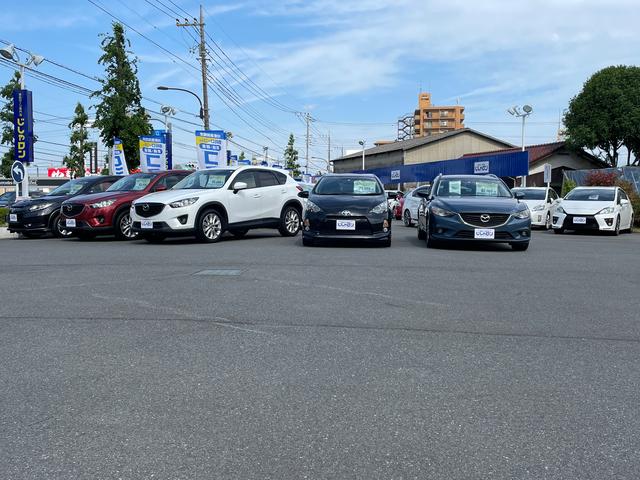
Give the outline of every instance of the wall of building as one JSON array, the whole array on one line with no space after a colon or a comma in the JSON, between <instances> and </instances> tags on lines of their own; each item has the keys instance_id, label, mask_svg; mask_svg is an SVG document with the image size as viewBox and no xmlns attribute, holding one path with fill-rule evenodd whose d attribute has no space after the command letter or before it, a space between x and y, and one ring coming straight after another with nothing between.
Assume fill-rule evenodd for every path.
<instances>
[{"instance_id":1,"label":"wall of building","mask_svg":"<svg viewBox=\"0 0 640 480\"><path fill-rule=\"evenodd\" d=\"M402 150L398 150L390 152L373 155L367 155L365 161L365 166L367 169L372 168L378 168L403 164L403 154ZM361 170L362 168L362 159L361 156L348 159L334 162L334 173L346 173Z\"/></svg>"},{"instance_id":2,"label":"wall of building","mask_svg":"<svg viewBox=\"0 0 640 480\"><path fill-rule=\"evenodd\" d=\"M505 144L475 134L471 132L466 132L433 143L414 148L405 152L405 165L437 161L458 158L467 153L478 153L494 151L505 148Z\"/></svg>"},{"instance_id":3,"label":"wall of building","mask_svg":"<svg viewBox=\"0 0 640 480\"><path fill-rule=\"evenodd\" d=\"M414 115L415 137L422 137L464 128L464 107L457 105L439 106L431 104L431 95L427 92L421 92L418 96L418 107L415 111Z\"/></svg>"},{"instance_id":4,"label":"wall of building","mask_svg":"<svg viewBox=\"0 0 640 480\"><path fill-rule=\"evenodd\" d=\"M565 168L574 170L598 168L599 166L573 152L565 153L557 153L552 155L547 159L536 163L530 170L530 176L544 171L544 164L547 163L551 164L552 168L565 167Z\"/></svg>"}]
</instances>

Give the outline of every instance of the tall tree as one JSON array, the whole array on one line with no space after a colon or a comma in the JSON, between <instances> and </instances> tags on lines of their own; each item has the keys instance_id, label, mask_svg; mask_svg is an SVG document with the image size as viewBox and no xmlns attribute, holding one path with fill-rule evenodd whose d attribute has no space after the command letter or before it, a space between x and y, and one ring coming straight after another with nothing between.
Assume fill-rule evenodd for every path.
<instances>
[{"instance_id":1,"label":"tall tree","mask_svg":"<svg viewBox=\"0 0 640 480\"><path fill-rule=\"evenodd\" d=\"M611 66L598 71L586 81L581 92L570 100L569 108L564 118L567 131L569 144L581 148L591 149L611 166L617 166L621 149L627 148L627 163L630 163L632 150L637 152L640 142L640 67L630 66Z\"/></svg>"},{"instance_id":2,"label":"tall tree","mask_svg":"<svg viewBox=\"0 0 640 480\"><path fill-rule=\"evenodd\" d=\"M69 155L64 156L63 163L71 170L73 178L85 176L85 161L86 155L91 149L91 145L88 141L88 131L87 129L88 117L82 104L78 102L74 112L74 117L68 125L72 132L70 136L70 150Z\"/></svg>"},{"instance_id":3,"label":"tall tree","mask_svg":"<svg viewBox=\"0 0 640 480\"><path fill-rule=\"evenodd\" d=\"M96 108L96 119L94 125L100 130L103 143L108 146L113 147L113 138L117 137L122 140L126 160L130 171L140 165L138 136L149 134L152 130L148 115L141 104L142 97L137 76L137 58L128 50L131 45L125 34L123 25L114 21L112 34L104 34L101 46L103 53L97 62L105 67L106 76L101 82L103 87L91 95L101 99Z\"/></svg>"},{"instance_id":4,"label":"tall tree","mask_svg":"<svg viewBox=\"0 0 640 480\"><path fill-rule=\"evenodd\" d=\"M7 178L11 178L11 166L14 160L14 142L13 119L13 90L20 88L20 73L16 72L8 83L0 89L0 98L4 99L4 104L0 110L0 120L1 136L0 143L10 148L2 153L0 169L0 173Z\"/></svg>"},{"instance_id":5,"label":"tall tree","mask_svg":"<svg viewBox=\"0 0 640 480\"><path fill-rule=\"evenodd\" d=\"M298 151L294 147L295 138L293 134L290 134L287 146L284 151L285 169L291 170L293 176L297 177L301 175L300 166L298 163Z\"/></svg>"}]
</instances>

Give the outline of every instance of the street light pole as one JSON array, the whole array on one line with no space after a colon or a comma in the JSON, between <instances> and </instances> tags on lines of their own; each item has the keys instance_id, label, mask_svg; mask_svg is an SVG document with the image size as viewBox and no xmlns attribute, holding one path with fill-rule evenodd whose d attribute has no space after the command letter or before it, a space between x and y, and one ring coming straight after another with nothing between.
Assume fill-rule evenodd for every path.
<instances>
[{"instance_id":1,"label":"street light pole","mask_svg":"<svg viewBox=\"0 0 640 480\"><path fill-rule=\"evenodd\" d=\"M199 118L203 121L204 129L207 130L209 129L209 125L208 116L205 115L205 110L201 98L197 94L190 90L182 88L174 87L162 86L158 86L157 89L160 90L165 91L169 90L180 91L188 93L194 96L198 100L200 108L199 114Z\"/></svg>"},{"instance_id":2,"label":"street light pole","mask_svg":"<svg viewBox=\"0 0 640 480\"><path fill-rule=\"evenodd\" d=\"M364 172L365 168L365 149L366 141L364 140L359 141L359 143L362 147L362 169Z\"/></svg>"},{"instance_id":3,"label":"street light pole","mask_svg":"<svg viewBox=\"0 0 640 480\"><path fill-rule=\"evenodd\" d=\"M521 134L521 151L524 152L525 150L525 122L527 117L533 112L533 108L529 105L524 105L521 111L519 106L514 106L506 111L511 115L522 119ZM520 186L526 187L527 174L522 177L522 185Z\"/></svg>"}]
</instances>

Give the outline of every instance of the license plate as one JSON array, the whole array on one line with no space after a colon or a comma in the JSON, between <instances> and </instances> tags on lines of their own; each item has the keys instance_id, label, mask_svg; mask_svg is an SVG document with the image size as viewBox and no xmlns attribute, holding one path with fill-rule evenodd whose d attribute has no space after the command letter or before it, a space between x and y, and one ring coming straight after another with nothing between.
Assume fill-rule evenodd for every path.
<instances>
[{"instance_id":1,"label":"license plate","mask_svg":"<svg viewBox=\"0 0 640 480\"><path fill-rule=\"evenodd\" d=\"M495 230L493 229L475 229L474 232L474 238L477 239L495 239Z\"/></svg>"},{"instance_id":2,"label":"license plate","mask_svg":"<svg viewBox=\"0 0 640 480\"><path fill-rule=\"evenodd\" d=\"M76 220L74 219L66 219L66 227L76 227Z\"/></svg>"},{"instance_id":3,"label":"license plate","mask_svg":"<svg viewBox=\"0 0 640 480\"><path fill-rule=\"evenodd\" d=\"M153 229L153 221L149 220L142 220L141 223L141 229Z\"/></svg>"},{"instance_id":4,"label":"license plate","mask_svg":"<svg viewBox=\"0 0 640 480\"><path fill-rule=\"evenodd\" d=\"M356 228L356 221L354 220L337 220L336 223L336 230L355 230Z\"/></svg>"},{"instance_id":5,"label":"license plate","mask_svg":"<svg viewBox=\"0 0 640 480\"><path fill-rule=\"evenodd\" d=\"M10 214L9 217L9 221L12 222L17 222L17 214Z\"/></svg>"},{"instance_id":6,"label":"license plate","mask_svg":"<svg viewBox=\"0 0 640 480\"><path fill-rule=\"evenodd\" d=\"M586 224L586 217L574 217L573 219L573 223L576 224Z\"/></svg>"}]
</instances>

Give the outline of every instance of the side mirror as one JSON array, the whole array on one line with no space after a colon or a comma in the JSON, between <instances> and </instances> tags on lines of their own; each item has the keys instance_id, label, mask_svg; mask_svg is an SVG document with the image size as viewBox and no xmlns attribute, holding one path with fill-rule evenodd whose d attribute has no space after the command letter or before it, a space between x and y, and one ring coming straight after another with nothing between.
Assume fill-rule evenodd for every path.
<instances>
[{"instance_id":1,"label":"side mirror","mask_svg":"<svg viewBox=\"0 0 640 480\"><path fill-rule=\"evenodd\" d=\"M309 191L301 191L296 195L300 198L309 198Z\"/></svg>"},{"instance_id":2,"label":"side mirror","mask_svg":"<svg viewBox=\"0 0 640 480\"><path fill-rule=\"evenodd\" d=\"M236 193L240 190L247 189L248 185L244 182L237 182L233 185L233 189L234 193Z\"/></svg>"},{"instance_id":3,"label":"side mirror","mask_svg":"<svg viewBox=\"0 0 640 480\"><path fill-rule=\"evenodd\" d=\"M525 195L523 192L516 192L514 195L514 197L518 200L524 199Z\"/></svg>"},{"instance_id":4,"label":"side mirror","mask_svg":"<svg viewBox=\"0 0 640 480\"><path fill-rule=\"evenodd\" d=\"M154 190L156 192L164 191L168 190L168 187L166 185L162 184L161 185L157 185Z\"/></svg>"},{"instance_id":5,"label":"side mirror","mask_svg":"<svg viewBox=\"0 0 640 480\"><path fill-rule=\"evenodd\" d=\"M423 191L417 191L419 192L415 192L415 195L422 198L428 198L429 196L429 192Z\"/></svg>"}]
</instances>

